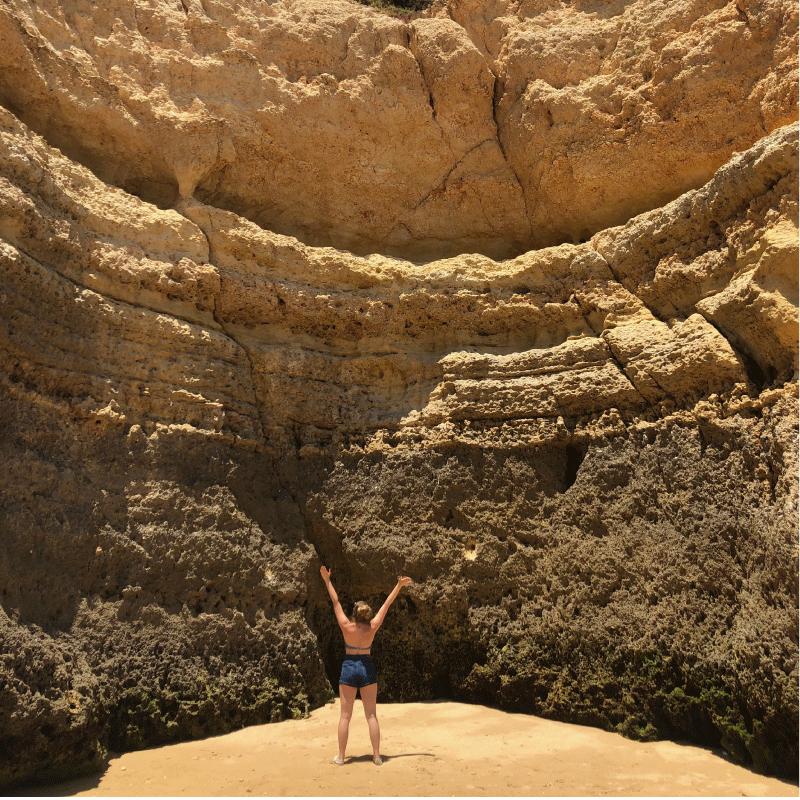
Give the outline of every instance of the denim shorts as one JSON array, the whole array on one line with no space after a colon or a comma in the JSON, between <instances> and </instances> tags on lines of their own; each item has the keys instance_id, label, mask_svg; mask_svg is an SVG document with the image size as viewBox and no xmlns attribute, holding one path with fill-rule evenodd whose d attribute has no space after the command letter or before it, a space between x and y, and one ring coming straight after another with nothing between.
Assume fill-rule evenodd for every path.
<instances>
[{"instance_id":1,"label":"denim shorts","mask_svg":"<svg viewBox=\"0 0 800 800\"><path fill-rule=\"evenodd\" d=\"M370 655L363 655L347 654L343 662L339 683L353 687L360 688L375 684L377 680L375 667Z\"/></svg>"}]
</instances>

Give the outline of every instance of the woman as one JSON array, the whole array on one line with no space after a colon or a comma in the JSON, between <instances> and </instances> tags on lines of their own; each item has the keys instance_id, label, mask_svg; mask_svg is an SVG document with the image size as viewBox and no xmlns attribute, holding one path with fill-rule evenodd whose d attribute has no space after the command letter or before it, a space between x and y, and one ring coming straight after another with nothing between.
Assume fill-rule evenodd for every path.
<instances>
[{"instance_id":1,"label":"woman","mask_svg":"<svg viewBox=\"0 0 800 800\"><path fill-rule=\"evenodd\" d=\"M399 577L396 585L376 615L372 618L370 606L363 601L355 602L352 621L348 618L343 611L330 578L332 572L322 565L320 571L333 605L335 616L344 637L346 652L339 683L340 704L341 710L338 731L339 751L333 762L339 765L344 764L350 721L357 692L361 690L361 697L368 724L374 764L379 765L383 763L379 751L380 731L376 713L377 687L375 667L370 656L370 648L375 635L383 622L389 608L403 587L412 582L410 577Z\"/></svg>"}]
</instances>

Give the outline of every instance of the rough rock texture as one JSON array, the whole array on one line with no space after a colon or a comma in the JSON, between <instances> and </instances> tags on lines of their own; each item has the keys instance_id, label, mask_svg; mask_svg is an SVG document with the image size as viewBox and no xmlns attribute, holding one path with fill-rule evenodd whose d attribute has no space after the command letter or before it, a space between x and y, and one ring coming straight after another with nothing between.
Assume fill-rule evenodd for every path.
<instances>
[{"instance_id":1,"label":"rough rock texture","mask_svg":"<svg viewBox=\"0 0 800 800\"><path fill-rule=\"evenodd\" d=\"M431 16L405 23L346 0L283 0L250 4L225 0L114 0L100 5L86 0L8 0L0 7L1 69L0 101L50 142L109 182L165 208L181 196L230 210L272 230L301 237L304 242L422 260L472 251L505 258L535 247L580 241L704 184L721 165L771 131L797 118L797 4L791 0L651 0L645 3L616 0L450 0Z\"/></svg>"},{"instance_id":2,"label":"rough rock texture","mask_svg":"<svg viewBox=\"0 0 800 800\"><path fill-rule=\"evenodd\" d=\"M303 713L332 696L341 644L317 570L327 563L344 600L380 601L399 572L416 580L397 602L374 648L383 699L460 698L601 726L637 737L669 736L722 745L738 760L777 774L796 776L798 696L798 142L796 117L796 8L788 3L450 2L407 24L348 2L201 3L35 4L14 0L0 9L0 426L0 784L97 769L107 748L138 747ZM419 264L393 256L453 255Z\"/></svg>"}]
</instances>

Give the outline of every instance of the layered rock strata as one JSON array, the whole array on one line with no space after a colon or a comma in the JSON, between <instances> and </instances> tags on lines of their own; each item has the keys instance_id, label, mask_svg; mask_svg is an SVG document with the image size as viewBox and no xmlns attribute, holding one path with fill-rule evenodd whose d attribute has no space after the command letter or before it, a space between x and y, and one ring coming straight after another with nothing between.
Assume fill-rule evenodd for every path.
<instances>
[{"instance_id":1,"label":"layered rock strata","mask_svg":"<svg viewBox=\"0 0 800 800\"><path fill-rule=\"evenodd\" d=\"M299 714L331 697L342 647L317 570L327 563L344 600L381 601L398 572L415 577L374 645L384 699L459 698L600 726L643 739L667 735L725 747L739 761L788 776L797 766L797 582L798 144L789 79L794 16L780 3L686 5L678 18L664 5L511 3L449 3L449 15L402 23L349 4L273 3L260 16L207 1L96 12L13 3L0 12L5 38L0 125L0 628L0 783L63 776L101 766L106 749L144 746ZM636 14L659 22L651 44L624 63L634 71L685 48L680 64L709 64L716 47L729 47L728 75L748 74L748 92L726 96L725 146L700 136L681 143L641 185L614 171L606 198L592 201L585 174L557 190L574 205L548 205L550 172L525 149L541 134L573 165L592 156L559 140L571 123L510 122L535 105L522 79L524 50L563 100L624 83L601 55L560 72L544 46L581 48L583 39L559 34L582 18L596 31L629 30L612 41L618 59L636 30ZM452 175L422 205L407 241L384 236L424 187L408 184L408 165L374 172L341 115L338 141L353 147L352 161L325 158L322 144L305 144L318 178L300 175L287 147L302 119L314 137L331 122L313 104L294 113L263 112L260 130L240 108L263 92L282 90L283 103L328 92L337 115L363 90L364 136L409 137L417 101L404 76L412 59L441 139L464 170L462 201L451 197ZM231 123L194 127L193 105L214 97ZM488 233L475 206L489 197L510 222ZM349 208L380 194L375 225L355 222ZM415 171L424 182L438 171L420 133ZM725 45L744 20L763 50ZM281 134L283 151L272 161L249 149ZM390 255L438 251L460 254L418 264ZM630 176L664 144L631 149ZM253 53L219 58L250 31ZM371 146L386 159L412 157L378 139ZM687 109L695 96L687 77L673 101ZM172 84L155 77L160 58L172 59ZM326 73L339 38L341 75ZM179 120L167 146L154 132ZM657 124L649 137L692 128ZM519 166L537 164L549 177L534 179ZM367 256L315 245L320 241L349 246ZM236 155L222 170L228 135ZM398 117L375 121L394 102ZM609 197L629 194L621 212ZM658 172L673 163L674 183Z\"/></svg>"}]
</instances>

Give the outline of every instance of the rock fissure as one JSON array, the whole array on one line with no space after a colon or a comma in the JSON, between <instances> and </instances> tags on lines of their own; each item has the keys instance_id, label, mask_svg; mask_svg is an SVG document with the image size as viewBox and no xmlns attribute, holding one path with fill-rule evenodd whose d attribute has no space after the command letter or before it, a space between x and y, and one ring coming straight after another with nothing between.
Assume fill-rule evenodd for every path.
<instances>
[{"instance_id":1,"label":"rock fissure","mask_svg":"<svg viewBox=\"0 0 800 800\"><path fill-rule=\"evenodd\" d=\"M742 345L738 338L715 323L715 321L701 311L698 311L709 325L713 327L728 343L735 354L743 363L749 379L752 384L760 391L764 390L771 381L756 360Z\"/></svg>"},{"instance_id":2,"label":"rock fissure","mask_svg":"<svg viewBox=\"0 0 800 800\"><path fill-rule=\"evenodd\" d=\"M265 406L258 400L255 377L257 373L252 356L248 348L236 339L218 312L219 294L213 294L213 317L220 329L246 356L250 369L250 385L252 393L252 405L259 410L259 420L260 428L259 437L263 445L267 442L266 432L268 429ZM203 227L203 226L185 216L188 221L193 223L202 233L205 238L208 249L208 262L214 266L214 253L212 239ZM213 228L213 222L209 221L209 225Z\"/></svg>"},{"instance_id":3,"label":"rock fissure","mask_svg":"<svg viewBox=\"0 0 800 800\"><path fill-rule=\"evenodd\" d=\"M492 140L486 139L474 145L462 155L449 170L442 180L421 199L414 208L417 209L421 206L433 195L439 193L445 188L448 181L451 176L464 162L467 157L476 150Z\"/></svg>"},{"instance_id":4,"label":"rock fissure","mask_svg":"<svg viewBox=\"0 0 800 800\"><path fill-rule=\"evenodd\" d=\"M533 232L533 227L528 210L528 202L526 189L518 173L509 158L502 140L502 133L500 123L498 117L498 107L502 93L501 85L496 75L492 73L494 81L492 95L492 118L495 130L495 134L497 143L503 158L514 176L521 192L525 209L525 214L528 225L529 241L533 241L534 237Z\"/></svg>"},{"instance_id":5,"label":"rock fissure","mask_svg":"<svg viewBox=\"0 0 800 800\"><path fill-rule=\"evenodd\" d=\"M163 309L153 306L133 301L128 294L117 296L105 293L92 286L81 282L74 276L61 271L38 260L34 255L15 243L13 247L18 252L44 272L56 275L75 289L77 294L84 292L90 292L105 300L133 309L154 314L164 314ZM182 316L178 313L170 313L169 316L173 319L191 325L197 325L199 320L186 316Z\"/></svg>"},{"instance_id":6,"label":"rock fissure","mask_svg":"<svg viewBox=\"0 0 800 800\"><path fill-rule=\"evenodd\" d=\"M606 337L600 336L607 348L609 354L615 363L620 373L626 380L645 404L648 408L657 413L657 410L652 402L644 396L634 380L629 376L625 363L620 356L615 350L614 346L610 343ZM652 375L647 376L656 382Z\"/></svg>"},{"instance_id":7,"label":"rock fissure","mask_svg":"<svg viewBox=\"0 0 800 800\"><path fill-rule=\"evenodd\" d=\"M450 139L440 121L439 120L432 86L426 73L425 68L415 45L413 33L409 30L407 42L407 46L415 61L419 75L425 88L427 95L427 100L430 110L432 120L437 127L442 140L446 146L452 159L457 161L457 157ZM448 175L455 169L455 165L448 173ZM419 206L419 204L413 207L415 211Z\"/></svg>"}]
</instances>

